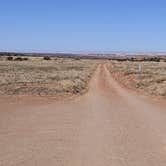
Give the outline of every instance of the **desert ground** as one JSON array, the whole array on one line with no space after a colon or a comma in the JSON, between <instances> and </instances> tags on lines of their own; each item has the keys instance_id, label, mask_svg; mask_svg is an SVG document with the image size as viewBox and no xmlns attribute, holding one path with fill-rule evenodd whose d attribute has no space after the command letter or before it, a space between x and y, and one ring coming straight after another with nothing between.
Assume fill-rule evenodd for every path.
<instances>
[{"instance_id":1,"label":"desert ground","mask_svg":"<svg viewBox=\"0 0 166 166\"><path fill-rule=\"evenodd\" d=\"M166 112L165 87L166 62L141 62L142 70L140 75L138 68L138 62L124 62L108 61L88 60L56 59L48 61L41 59L31 59L27 61L11 61L1 60L0 65L0 93L1 91L0 103L0 166L43 166L47 165L52 166L117 166L165 166L166 160ZM54 96L68 93L70 97L74 93L72 98L56 100ZM64 83L66 81L71 83Z\"/></svg>"},{"instance_id":2,"label":"desert ground","mask_svg":"<svg viewBox=\"0 0 166 166\"><path fill-rule=\"evenodd\" d=\"M133 88L138 91L139 90L145 93L150 95L157 96L166 97L166 62L120 62L112 61L110 71L112 74L116 79L118 81L122 84L129 88Z\"/></svg>"},{"instance_id":3,"label":"desert ground","mask_svg":"<svg viewBox=\"0 0 166 166\"><path fill-rule=\"evenodd\" d=\"M97 63L97 61L73 59L67 58L52 58L49 60L44 60L43 57L29 57L28 60L18 60L17 61L18 57L14 58L17 60L6 60L6 56L0 60L0 95L22 95L53 96L63 94L73 94L82 93L87 90L87 83L90 78L90 76L94 70Z\"/></svg>"}]
</instances>

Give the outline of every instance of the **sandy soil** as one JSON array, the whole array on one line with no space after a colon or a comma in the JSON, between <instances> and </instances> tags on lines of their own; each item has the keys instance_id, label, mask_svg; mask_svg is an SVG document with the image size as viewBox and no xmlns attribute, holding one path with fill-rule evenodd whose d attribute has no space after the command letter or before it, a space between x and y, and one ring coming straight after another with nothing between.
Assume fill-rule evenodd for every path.
<instances>
[{"instance_id":1,"label":"sandy soil","mask_svg":"<svg viewBox=\"0 0 166 166\"><path fill-rule=\"evenodd\" d=\"M61 166L148 166L165 166L166 160L166 101L155 101L148 97L141 96L119 85L112 77L107 68L107 64L99 65L90 82L89 88L89 92L82 96L68 101L34 102L30 100L26 103L21 101L16 103L9 100L1 101L0 114L0 166Z\"/></svg>"}]
</instances>

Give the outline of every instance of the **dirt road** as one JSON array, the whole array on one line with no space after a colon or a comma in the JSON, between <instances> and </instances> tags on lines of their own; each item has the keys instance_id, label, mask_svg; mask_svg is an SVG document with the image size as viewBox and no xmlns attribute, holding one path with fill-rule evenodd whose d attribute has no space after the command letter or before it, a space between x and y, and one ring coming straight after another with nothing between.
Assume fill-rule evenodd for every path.
<instances>
[{"instance_id":1,"label":"dirt road","mask_svg":"<svg viewBox=\"0 0 166 166\"><path fill-rule=\"evenodd\" d=\"M140 96L133 92L121 87L111 76L107 68L107 64L103 65L99 65L89 85L89 92L82 96L69 101L48 103L36 104L32 103L16 105L8 101L5 103L1 103L0 114L0 166L166 166L166 102L160 103L153 101L147 97Z\"/></svg>"}]
</instances>

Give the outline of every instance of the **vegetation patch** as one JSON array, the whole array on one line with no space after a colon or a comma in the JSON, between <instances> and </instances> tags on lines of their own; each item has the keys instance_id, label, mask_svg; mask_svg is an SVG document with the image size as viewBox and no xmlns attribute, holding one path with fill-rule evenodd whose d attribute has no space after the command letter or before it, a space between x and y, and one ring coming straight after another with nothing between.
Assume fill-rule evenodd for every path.
<instances>
[{"instance_id":1,"label":"vegetation patch","mask_svg":"<svg viewBox=\"0 0 166 166\"><path fill-rule=\"evenodd\" d=\"M0 60L0 94L3 95L57 95L63 93L67 93L76 94L85 92L87 88L88 81L91 75L94 70L97 63L97 60L75 60L68 58L55 58L53 57L49 60L43 61L43 58L39 57L28 57L28 61L23 57L16 57L12 59L12 63L8 60Z\"/></svg>"},{"instance_id":2,"label":"vegetation patch","mask_svg":"<svg viewBox=\"0 0 166 166\"><path fill-rule=\"evenodd\" d=\"M157 57L155 60L157 60L155 62L151 61L152 62L124 62L112 61L111 64L110 71L117 79L119 81L126 86L131 87L135 87L139 89L143 90L143 91L153 95L164 96L166 97L166 63L164 62L156 62L158 61ZM117 75L121 75L121 77L117 77Z\"/></svg>"},{"instance_id":3,"label":"vegetation patch","mask_svg":"<svg viewBox=\"0 0 166 166\"><path fill-rule=\"evenodd\" d=\"M43 59L46 60L51 60L51 57L47 56L44 56Z\"/></svg>"}]
</instances>

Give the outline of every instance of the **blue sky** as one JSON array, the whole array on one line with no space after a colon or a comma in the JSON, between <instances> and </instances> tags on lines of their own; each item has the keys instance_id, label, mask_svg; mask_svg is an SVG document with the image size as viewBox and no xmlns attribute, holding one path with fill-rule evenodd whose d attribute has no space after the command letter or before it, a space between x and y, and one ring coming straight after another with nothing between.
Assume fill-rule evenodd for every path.
<instances>
[{"instance_id":1,"label":"blue sky","mask_svg":"<svg viewBox=\"0 0 166 166\"><path fill-rule=\"evenodd\" d=\"M136 52L166 52L166 0L0 0L0 51L38 52L109 52L113 51Z\"/></svg>"}]
</instances>

